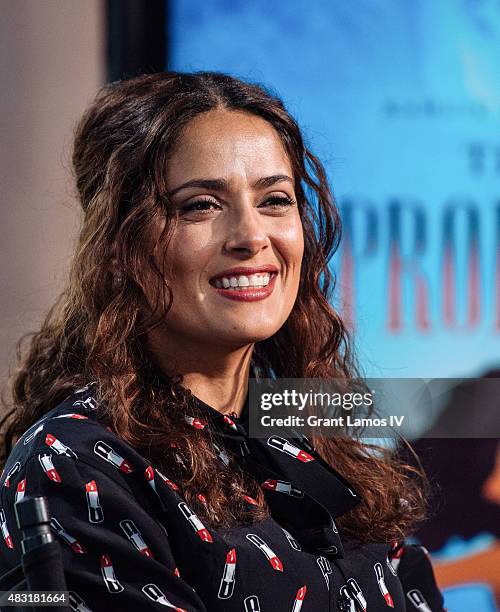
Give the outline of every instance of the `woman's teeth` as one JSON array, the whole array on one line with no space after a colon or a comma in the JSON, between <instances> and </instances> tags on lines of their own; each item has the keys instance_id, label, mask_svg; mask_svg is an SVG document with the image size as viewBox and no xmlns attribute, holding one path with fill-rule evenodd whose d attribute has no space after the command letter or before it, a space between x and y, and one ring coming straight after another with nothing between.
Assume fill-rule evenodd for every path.
<instances>
[{"instance_id":1,"label":"woman's teeth","mask_svg":"<svg viewBox=\"0 0 500 612\"><path fill-rule=\"evenodd\" d=\"M238 276L224 277L215 279L214 284L216 288L222 288L240 290L240 288L257 287L263 287L267 286L272 276L268 273L264 274L256 274L248 276L242 275Z\"/></svg>"}]
</instances>

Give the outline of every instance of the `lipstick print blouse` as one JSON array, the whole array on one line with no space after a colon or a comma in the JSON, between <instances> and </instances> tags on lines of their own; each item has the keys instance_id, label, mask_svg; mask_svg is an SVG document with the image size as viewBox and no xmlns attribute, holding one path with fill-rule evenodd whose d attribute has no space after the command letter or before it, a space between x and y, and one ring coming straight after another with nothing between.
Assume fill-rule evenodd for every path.
<instances>
[{"instance_id":1,"label":"lipstick print blouse","mask_svg":"<svg viewBox=\"0 0 500 612\"><path fill-rule=\"evenodd\" d=\"M251 472L263 489L271 514L264 521L219 530L206 526L184 499L182 489L170 474L158 469L96 418L97 403L91 383L68 396L22 435L11 454L0 479L0 574L4 574L21 563L21 535L15 523L14 504L26 495L48 497L52 529L60 543L72 610L87 612L174 610L192 612L274 612L385 611L434 612L443 610L443 599L437 587L428 555L422 547L401 543L357 544L341 537L334 520L362 501L358 492L319 456L306 438L271 436L266 440L248 437L244 418L229 418L196 398L202 418L186 415L187 422L199 428L208 427L219 436L215 449L221 461L226 463L228 449L237 457L242 468ZM245 503L255 503L251 497L245 496Z\"/></svg>"}]
</instances>

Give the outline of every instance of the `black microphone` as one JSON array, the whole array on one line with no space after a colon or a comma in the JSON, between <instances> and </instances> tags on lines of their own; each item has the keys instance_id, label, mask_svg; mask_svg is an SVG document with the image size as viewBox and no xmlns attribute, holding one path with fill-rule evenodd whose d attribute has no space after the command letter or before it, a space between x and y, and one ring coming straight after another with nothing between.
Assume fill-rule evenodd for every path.
<instances>
[{"instance_id":1,"label":"black microphone","mask_svg":"<svg viewBox=\"0 0 500 612\"><path fill-rule=\"evenodd\" d=\"M50 601L63 601L62 596L55 593L66 592L66 603L69 604L60 547L50 527L50 512L47 498L26 496L14 505L17 524L22 534L21 548L23 553L22 558L22 567L27 583L29 591L40 591L53 593L40 601L47 601L48 605L33 607L34 611L42 610L57 612L70 612L70 606L50 605Z\"/></svg>"},{"instance_id":2,"label":"black microphone","mask_svg":"<svg viewBox=\"0 0 500 612\"><path fill-rule=\"evenodd\" d=\"M25 497L14 505L17 524L23 535L21 545L23 554L51 542L56 541L50 526L50 514L48 505L48 501L46 497Z\"/></svg>"}]
</instances>

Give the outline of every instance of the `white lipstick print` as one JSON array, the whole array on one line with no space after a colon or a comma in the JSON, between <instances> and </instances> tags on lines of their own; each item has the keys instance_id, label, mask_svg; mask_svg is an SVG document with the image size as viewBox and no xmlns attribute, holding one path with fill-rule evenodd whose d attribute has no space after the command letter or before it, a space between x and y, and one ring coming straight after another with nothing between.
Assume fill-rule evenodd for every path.
<instances>
[{"instance_id":1,"label":"white lipstick print","mask_svg":"<svg viewBox=\"0 0 500 612\"><path fill-rule=\"evenodd\" d=\"M357 612L355 600L352 598L346 585L345 585L340 588L340 594L345 601L349 603L349 610L345 612Z\"/></svg>"},{"instance_id":2,"label":"white lipstick print","mask_svg":"<svg viewBox=\"0 0 500 612\"><path fill-rule=\"evenodd\" d=\"M93 381L88 383L82 387L79 388L74 391L74 394L79 394L84 392L88 390L92 385L96 384L97 381Z\"/></svg>"},{"instance_id":3,"label":"white lipstick print","mask_svg":"<svg viewBox=\"0 0 500 612\"><path fill-rule=\"evenodd\" d=\"M0 528L5 542L8 548L14 548L13 542L8 529L5 514L3 509L0 509Z\"/></svg>"},{"instance_id":4,"label":"white lipstick print","mask_svg":"<svg viewBox=\"0 0 500 612\"><path fill-rule=\"evenodd\" d=\"M244 500L251 505L255 506L258 505L257 501L253 498L252 497L245 494L242 495L242 496Z\"/></svg>"},{"instance_id":5,"label":"white lipstick print","mask_svg":"<svg viewBox=\"0 0 500 612\"><path fill-rule=\"evenodd\" d=\"M58 520L52 517L50 521L50 525L54 532L65 542L70 546L75 553L80 554L84 554L87 552L81 543L74 537L64 529Z\"/></svg>"},{"instance_id":6,"label":"white lipstick print","mask_svg":"<svg viewBox=\"0 0 500 612\"><path fill-rule=\"evenodd\" d=\"M292 609L292 612L300 612L304 600L306 595L307 587L306 585L303 585L298 591L295 598Z\"/></svg>"},{"instance_id":7,"label":"white lipstick print","mask_svg":"<svg viewBox=\"0 0 500 612\"><path fill-rule=\"evenodd\" d=\"M15 503L21 501L24 497L26 489L26 478L19 481L19 482L16 488L15 499Z\"/></svg>"},{"instance_id":8,"label":"white lipstick print","mask_svg":"<svg viewBox=\"0 0 500 612\"><path fill-rule=\"evenodd\" d=\"M197 515L189 508L185 502L180 502L178 506L180 510L186 519L201 539L206 542L210 543L214 542L209 532L205 527Z\"/></svg>"},{"instance_id":9,"label":"white lipstick print","mask_svg":"<svg viewBox=\"0 0 500 612\"><path fill-rule=\"evenodd\" d=\"M155 480L154 470L152 466L151 465L146 468L144 475L147 481L156 494L158 494L157 492Z\"/></svg>"},{"instance_id":10,"label":"white lipstick print","mask_svg":"<svg viewBox=\"0 0 500 612\"><path fill-rule=\"evenodd\" d=\"M173 455L176 462L184 468L186 468L186 464L180 453L176 452L173 452ZM178 446L176 442L175 441L171 441L170 446L172 448L178 448Z\"/></svg>"},{"instance_id":11,"label":"white lipstick print","mask_svg":"<svg viewBox=\"0 0 500 612\"><path fill-rule=\"evenodd\" d=\"M386 586L385 581L383 569L381 563L377 563L374 565L374 569L378 585L388 607L394 608L393 600Z\"/></svg>"},{"instance_id":12,"label":"white lipstick print","mask_svg":"<svg viewBox=\"0 0 500 612\"><path fill-rule=\"evenodd\" d=\"M185 418L186 422L192 426L197 429L204 429L206 425L206 422L198 418L193 417L185 414Z\"/></svg>"},{"instance_id":13,"label":"white lipstick print","mask_svg":"<svg viewBox=\"0 0 500 612\"><path fill-rule=\"evenodd\" d=\"M89 397L84 400L76 400L72 405L73 407L78 406L82 406L88 409L92 410L96 410L98 406L98 404L94 397Z\"/></svg>"},{"instance_id":14,"label":"white lipstick print","mask_svg":"<svg viewBox=\"0 0 500 612\"><path fill-rule=\"evenodd\" d=\"M298 551L302 551L299 543L286 529L282 528L282 530L284 533L291 547Z\"/></svg>"},{"instance_id":15,"label":"white lipstick print","mask_svg":"<svg viewBox=\"0 0 500 612\"><path fill-rule=\"evenodd\" d=\"M64 455L68 457L76 460L78 458L75 452L51 434L47 433L45 439L45 443L55 452L60 455Z\"/></svg>"},{"instance_id":16,"label":"white lipstick print","mask_svg":"<svg viewBox=\"0 0 500 612\"><path fill-rule=\"evenodd\" d=\"M408 598L415 608L420 612L432 612L432 611L426 600L418 589L413 589L408 592L407 595Z\"/></svg>"},{"instance_id":17,"label":"white lipstick print","mask_svg":"<svg viewBox=\"0 0 500 612\"><path fill-rule=\"evenodd\" d=\"M69 591L69 601L71 609L76 612L92 612L87 606L84 601L77 593L73 591Z\"/></svg>"},{"instance_id":18,"label":"white lipstick print","mask_svg":"<svg viewBox=\"0 0 500 612\"><path fill-rule=\"evenodd\" d=\"M159 500L161 505L165 511L166 507L162 498L159 494L156 487L155 476L155 471L151 465L149 465L144 472L144 476L150 486L153 490ZM156 470L157 474L159 472Z\"/></svg>"},{"instance_id":19,"label":"white lipstick print","mask_svg":"<svg viewBox=\"0 0 500 612\"><path fill-rule=\"evenodd\" d=\"M57 483L61 483L62 479L53 465L52 456L48 454L44 454L42 455L38 455L38 458L44 472L50 480Z\"/></svg>"},{"instance_id":20,"label":"white lipstick print","mask_svg":"<svg viewBox=\"0 0 500 612\"><path fill-rule=\"evenodd\" d=\"M173 604L167 599L165 595L157 585L151 583L144 586L142 590L150 599L159 604L175 610L177 612L187 612L185 609L178 607Z\"/></svg>"},{"instance_id":21,"label":"white lipstick print","mask_svg":"<svg viewBox=\"0 0 500 612\"><path fill-rule=\"evenodd\" d=\"M237 427L234 421L229 416L225 415L224 414L223 420L225 424L234 430L237 431Z\"/></svg>"},{"instance_id":22,"label":"white lipstick print","mask_svg":"<svg viewBox=\"0 0 500 612\"><path fill-rule=\"evenodd\" d=\"M322 573L326 583L328 589L330 588L329 581L329 576L332 572L331 564L327 558L322 556L317 559L317 563Z\"/></svg>"},{"instance_id":23,"label":"white lipstick print","mask_svg":"<svg viewBox=\"0 0 500 612\"><path fill-rule=\"evenodd\" d=\"M128 519L120 521L120 526L129 540L138 551L148 557L153 558L153 554L149 548L146 544L140 532L132 520Z\"/></svg>"},{"instance_id":24,"label":"white lipstick print","mask_svg":"<svg viewBox=\"0 0 500 612\"><path fill-rule=\"evenodd\" d=\"M179 486L173 482L173 481L168 478L157 469L155 468L156 473L160 476L163 481L173 490L179 490Z\"/></svg>"},{"instance_id":25,"label":"white lipstick print","mask_svg":"<svg viewBox=\"0 0 500 612\"><path fill-rule=\"evenodd\" d=\"M20 469L21 465L19 461L17 461L12 467L9 471L6 478L4 482L4 486L8 488L10 487L10 478L16 474Z\"/></svg>"},{"instance_id":26,"label":"white lipstick print","mask_svg":"<svg viewBox=\"0 0 500 612\"><path fill-rule=\"evenodd\" d=\"M127 461L120 455L113 450L113 448L106 443L102 441L95 442L94 452L101 458L110 463L123 472L127 474L133 472L133 468L129 462Z\"/></svg>"},{"instance_id":27,"label":"white lipstick print","mask_svg":"<svg viewBox=\"0 0 500 612\"><path fill-rule=\"evenodd\" d=\"M337 554L338 552L338 548L334 545L330 545L326 547L319 547L318 545L317 549L322 552L328 554Z\"/></svg>"},{"instance_id":28,"label":"white lipstick print","mask_svg":"<svg viewBox=\"0 0 500 612\"><path fill-rule=\"evenodd\" d=\"M112 593L117 593L123 591L124 587L120 584L116 577L110 556L108 554L104 554L100 556L101 572L105 583L109 592Z\"/></svg>"},{"instance_id":29,"label":"white lipstick print","mask_svg":"<svg viewBox=\"0 0 500 612\"><path fill-rule=\"evenodd\" d=\"M353 596L364 612L367 608L367 603L359 586L357 582L354 578L351 578L346 581L350 587L350 590Z\"/></svg>"},{"instance_id":30,"label":"white lipstick print","mask_svg":"<svg viewBox=\"0 0 500 612\"><path fill-rule=\"evenodd\" d=\"M224 449L223 449L218 445L216 443L212 443L212 445L216 451L218 455L221 460L226 466L229 465L229 458L227 454Z\"/></svg>"},{"instance_id":31,"label":"white lipstick print","mask_svg":"<svg viewBox=\"0 0 500 612\"><path fill-rule=\"evenodd\" d=\"M100 503L97 486L95 480L93 480L85 484L89 521L90 522L95 523L99 523L104 520L103 511L102 507Z\"/></svg>"},{"instance_id":32,"label":"white lipstick print","mask_svg":"<svg viewBox=\"0 0 500 612\"><path fill-rule=\"evenodd\" d=\"M42 431L44 427L44 423L41 423L30 433L24 438L23 444L25 445L29 443L33 440L36 435Z\"/></svg>"},{"instance_id":33,"label":"white lipstick print","mask_svg":"<svg viewBox=\"0 0 500 612\"><path fill-rule=\"evenodd\" d=\"M65 418L69 418L83 420L88 419L88 417L80 414L78 413L66 413L53 417L55 419Z\"/></svg>"},{"instance_id":34,"label":"white lipstick print","mask_svg":"<svg viewBox=\"0 0 500 612\"><path fill-rule=\"evenodd\" d=\"M395 542L393 545L393 548L389 553L387 557L387 565L389 569L393 575L397 576L397 572L401 559L404 554L404 548L402 544Z\"/></svg>"},{"instance_id":35,"label":"white lipstick print","mask_svg":"<svg viewBox=\"0 0 500 612\"><path fill-rule=\"evenodd\" d=\"M304 463L314 461L314 457L305 451L287 441L286 439L278 436L271 436L267 441L268 445Z\"/></svg>"},{"instance_id":36,"label":"white lipstick print","mask_svg":"<svg viewBox=\"0 0 500 612\"><path fill-rule=\"evenodd\" d=\"M246 538L256 546L266 557L271 565L275 570L283 572L283 566L281 561L268 545L256 534L247 534Z\"/></svg>"},{"instance_id":37,"label":"white lipstick print","mask_svg":"<svg viewBox=\"0 0 500 612\"><path fill-rule=\"evenodd\" d=\"M220 585L218 594L218 598L223 599L227 599L231 597L234 591L235 584L236 562L236 551L234 547L226 554L226 560Z\"/></svg>"},{"instance_id":38,"label":"white lipstick print","mask_svg":"<svg viewBox=\"0 0 500 612\"><path fill-rule=\"evenodd\" d=\"M264 488L289 495L293 497L297 497L300 498L304 496L304 492L299 489L289 482L281 480L268 479L260 485Z\"/></svg>"},{"instance_id":39,"label":"white lipstick print","mask_svg":"<svg viewBox=\"0 0 500 612\"><path fill-rule=\"evenodd\" d=\"M261 612L261 610L258 596L256 595L251 595L247 597L246 597L244 601L244 606L245 612Z\"/></svg>"}]
</instances>

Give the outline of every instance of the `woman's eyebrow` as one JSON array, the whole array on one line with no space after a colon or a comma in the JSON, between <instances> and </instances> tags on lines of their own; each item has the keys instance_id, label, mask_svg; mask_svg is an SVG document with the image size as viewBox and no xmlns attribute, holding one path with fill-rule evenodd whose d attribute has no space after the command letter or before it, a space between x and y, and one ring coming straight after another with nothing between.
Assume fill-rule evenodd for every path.
<instances>
[{"instance_id":1,"label":"woman's eyebrow","mask_svg":"<svg viewBox=\"0 0 500 612\"><path fill-rule=\"evenodd\" d=\"M221 191L228 190L228 181L219 177L218 179L193 179L182 184L169 192L168 196L172 196L183 189L196 187L216 191ZM260 178L251 186L255 188L264 188L272 186L276 183L285 181L293 184L293 179L287 175L280 174Z\"/></svg>"}]
</instances>

